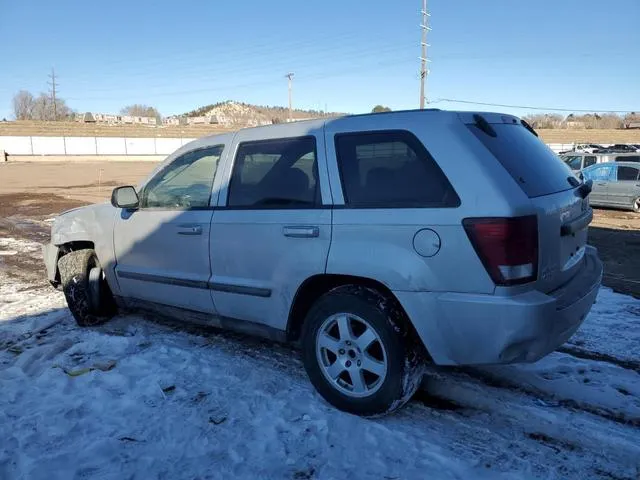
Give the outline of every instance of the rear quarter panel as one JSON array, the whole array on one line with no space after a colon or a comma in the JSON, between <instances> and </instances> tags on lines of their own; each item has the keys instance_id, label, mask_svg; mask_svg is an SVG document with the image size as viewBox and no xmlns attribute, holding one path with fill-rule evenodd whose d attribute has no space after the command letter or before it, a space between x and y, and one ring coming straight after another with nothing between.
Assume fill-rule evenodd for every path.
<instances>
[{"instance_id":1,"label":"rear quarter panel","mask_svg":"<svg viewBox=\"0 0 640 480\"><path fill-rule=\"evenodd\" d=\"M330 185L336 207L334 211L332 242L327 265L327 273L358 275L378 280L392 290L413 291L494 293L495 287L472 246L462 226L462 219L469 217L524 215L531 212L531 202L497 161L468 130L455 113L445 112L414 112L361 117L347 117L327 122L325 134ZM423 143L445 174L460 198L461 204L456 208L401 208L381 209L349 208L344 202L335 148L335 135L339 133L399 129L410 131ZM440 250L432 257L422 257L414 250L413 239L418 231L425 228L433 229L440 238Z\"/></svg>"}]
</instances>

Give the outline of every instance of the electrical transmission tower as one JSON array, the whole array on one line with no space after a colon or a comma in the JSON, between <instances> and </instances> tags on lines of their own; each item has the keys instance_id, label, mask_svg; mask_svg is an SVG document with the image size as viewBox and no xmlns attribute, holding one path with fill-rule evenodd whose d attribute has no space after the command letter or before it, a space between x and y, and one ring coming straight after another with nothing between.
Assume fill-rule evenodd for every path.
<instances>
[{"instance_id":1,"label":"electrical transmission tower","mask_svg":"<svg viewBox=\"0 0 640 480\"><path fill-rule=\"evenodd\" d=\"M421 13L422 15L422 22L420 26L422 35L421 38L421 55L420 60L421 64L420 73L420 109L424 109L426 100L426 83L429 72L427 65L430 61L427 56L427 47L430 46L427 42L427 32L432 30L429 26L429 21L430 15L427 10L427 0L423 0Z\"/></svg>"},{"instance_id":2,"label":"electrical transmission tower","mask_svg":"<svg viewBox=\"0 0 640 480\"><path fill-rule=\"evenodd\" d=\"M56 92L57 86L55 72L53 67L49 76L51 82L47 82L51 88L51 97L53 108L53 121L57 120L57 107Z\"/></svg>"}]
</instances>

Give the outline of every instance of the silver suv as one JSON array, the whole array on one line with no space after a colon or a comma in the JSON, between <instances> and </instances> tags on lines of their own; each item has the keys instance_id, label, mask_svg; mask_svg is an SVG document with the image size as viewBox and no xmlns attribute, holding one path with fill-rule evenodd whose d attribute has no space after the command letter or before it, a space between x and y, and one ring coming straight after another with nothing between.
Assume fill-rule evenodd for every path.
<instances>
[{"instance_id":1,"label":"silver suv","mask_svg":"<svg viewBox=\"0 0 640 480\"><path fill-rule=\"evenodd\" d=\"M364 415L385 413L401 406L417 390L425 364L458 365L533 362L556 349L575 332L593 305L601 282L602 266L595 249L585 244L592 211L587 201L591 183L581 183L526 123L510 115L440 111L409 111L326 119L262 127L199 139L175 151L142 185L115 188L110 202L62 213L52 227L52 242L43 249L50 282L63 288L70 310L80 326L95 325L108 319L119 309L138 309L300 344L305 367L319 393L337 408Z\"/></svg>"}]
</instances>

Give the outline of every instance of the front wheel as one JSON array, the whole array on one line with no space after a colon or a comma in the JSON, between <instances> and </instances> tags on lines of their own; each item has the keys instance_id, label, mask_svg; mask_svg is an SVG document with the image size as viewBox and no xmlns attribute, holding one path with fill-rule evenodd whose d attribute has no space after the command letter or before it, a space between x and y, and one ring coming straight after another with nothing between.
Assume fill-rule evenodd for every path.
<instances>
[{"instance_id":1,"label":"front wheel","mask_svg":"<svg viewBox=\"0 0 640 480\"><path fill-rule=\"evenodd\" d=\"M401 313L395 303L374 290L357 286L348 286L335 289L322 296L311 309L305 321L303 336L303 362L311 381L320 394L330 403L339 409L350 413L367 416L388 413L400 407L409 400L418 387L423 373L423 365L419 346L408 330Z\"/></svg>"},{"instance_id":2,"label":"front wheel","mask_svg":"<svg viewBox=\"0 0 640 480\"><path fill-rule=\"evenodd\" d=\"M79 326L93 326L103 323L115 315L117 308L101 267L94 250L84 249L71 252L63 256L58 262L63 290L69 309Z\"/></svg>"},{"instance_id":3,"label":"front wheel","mask_svg":"<svg viewBox=\"0 0 640 480\"><path fill-rule=\"evenodd\" d=\"M640 197L639 197L635 199L632 206L634 212L639 213L640 213Z\"/></svg>"}]
</instances>

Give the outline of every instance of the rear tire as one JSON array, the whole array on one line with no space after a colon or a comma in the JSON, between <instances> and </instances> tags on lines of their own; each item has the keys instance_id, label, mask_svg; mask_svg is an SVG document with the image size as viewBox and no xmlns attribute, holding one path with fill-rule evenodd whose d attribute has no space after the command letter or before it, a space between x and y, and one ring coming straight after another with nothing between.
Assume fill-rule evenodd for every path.
<instances>
[{"instance_id":1,"label":"rear tire","mask_svg":"<svg viewBox=\"0 0 640 480\"><path fill-rule=\"evenodd\" d=\"M102 272L100 265L94 250L84 249L71 252L63 256L58 263L63 290L69 308L78 325L83 327L99 325L105 322L115 315L117 310L112 294ZM94 284L90 285L90 277L96 277L91 279Z\"/></svg>"},{"instance_id":2,"label":"rear tire","mask_svg":"<svg viewBox=\"0 0 640 480\"><path fill-rule=\"evenodd\" d=\"M366 416L387 414L403 406L417 390L423 375L425 362L422 353L422 348L405 321L404 315L394 299L389 299L374 290L360 286L345 286L334 289L318 299L306 317L302 334L303 360L306 371L312 383L325 400L340 410L354 414Z\"/></svg>"},{"instance_id":3,"label":"rear tire","mask_svg":"<svg viewBox=\"0 0 640 480\"><path fill-rule=\"evenodd\" d=\"M640 197L639 197L635 199L632 205L632 208L635 213L640 213Z\"/></svg>"}]
</instances>

